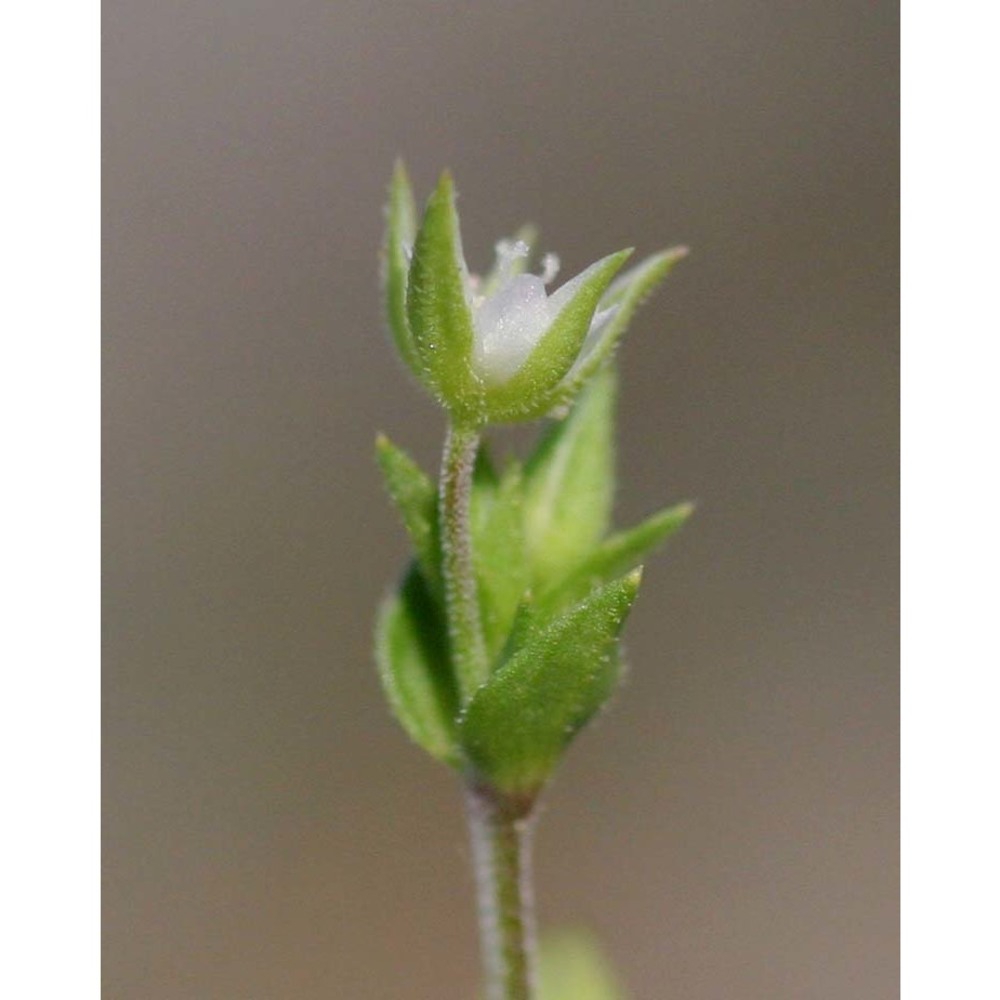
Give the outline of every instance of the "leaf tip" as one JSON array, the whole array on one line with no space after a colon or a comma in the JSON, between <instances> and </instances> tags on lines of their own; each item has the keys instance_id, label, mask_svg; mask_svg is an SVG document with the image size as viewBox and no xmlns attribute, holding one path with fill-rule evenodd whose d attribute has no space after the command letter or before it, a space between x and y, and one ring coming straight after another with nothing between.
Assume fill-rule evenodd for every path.
<instances>
[{"instance_id":1,"label":"leaf tip","mask_svg":"<svg viewBox=\"0 0 1000 1000\"><path fill-rule=\"evenodd\" d=\"M453 175L449 169L445 168L440 174L434 197L439 198L447 202L453 202L455 195L455 187Z\"/></svg>"},{"instance_id":2,"label":"leaf tip","mask_svg":"<svg viewBox=\"0 0 1000 1000\"><path fill-rule=\"evenodd\" d=\"M404 159L398 154L394 161L392 178L393 184L402 184L409 185L409 179L407 170Z\"/></svg>"},{"instance_id":3,"label":"leaf tip","mask_svg":"<svg viewBox=\"0 0 1000 1000\"><path fill-rule=\"evenodd\" d=\"M675 509L677 516L680 520L685 521L691 517L695 512L697 508L697 501L687 501L677 505Z\"/></svg>"}]
</instances>

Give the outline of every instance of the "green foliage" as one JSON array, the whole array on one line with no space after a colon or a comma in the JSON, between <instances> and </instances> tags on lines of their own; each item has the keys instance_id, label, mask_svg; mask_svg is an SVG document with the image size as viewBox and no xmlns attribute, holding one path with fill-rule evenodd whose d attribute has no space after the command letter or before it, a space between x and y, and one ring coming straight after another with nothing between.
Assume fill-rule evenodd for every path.
<instances>
[{"instance_id":1,"label":"green foliage","mask_svg":"<svg viewBox=\"0 0 1000 1000\"><path fill-rule=\"evenodd\" d=\"M523 468L511 460L498 473L484 445L480 448L471 480L470 527L474 572L484 640L492 668L486 683L463 700L458 696L449 657L449 641L441 582L441 544L437 490L429 477L403 451L380 435L376 450L388 491L398 508L416 554L416 565L406 577L399 596L384 604L378 631L379 664L393 710L413 739L439 759L469 771L505 793L533 795L552 772L571 739L610 697L620 672L617 637L639 586L639 563L682 526L693 510L689 503L666 508L631 529L609 533L613 497L615 372L607 367L594 376L567 417L548 428Z\"/></svg>"},{"instance_id":2,"label":"green foliage","mask_svg":"<svg viewBox=\"0 0 1000 1000\"><path fill-rule=\"evenodd\" d=\"M392 709L412 738L430 753L501 792L530 797L545 782L574 735L608 701L620 672L619 633L637 592L641 561L683 525L693 509L687 504L667 508L628 530L610 531L614 489L614 414L618 383L610 359L636 309L685 253L683 248L661 252L621 272L631 250L608 255L548 296L540 278L524 276L529 257L512 251L518 241L532 247L537 234L528 226L498 246L496 267L480 281L467 273L451 176L443 174L418 224L409 179L399 163L390 187L382 270L388 324L401 357L444 406L472 449L484 426L558 414L522 467L512 460L497 468L481 444L470 479L468 460L443 474L442 488L397 446L380 436L376 454L389 493L400 514L416 558L396 594L385 601L378 616L376 642L379 671ZM490 360L494 344L509 334L525 359L511 371ZM460 687L455 675L471 648L478 668ZM461 504L468 497L468 521L455 515Z\"/></svg>"},{"instance_id":3,"label":"green foliage","mask_svg":"<svg viewBox=\"0 0 1000 1000\"><path fill-rule=\"evenodd\" d=\"M676 264L689 254L686 247L676 247L650 256L618 277L608 289L600 303L600 310L614 310L611 319L601 331L589 351L584 351L579 359L548 401L550 408L570 402L595 374L607 365L638 308L668 275Z\"/></svg>"},{"instance_id":4,"label":"green foliage","mask_svg":"<svg viewBox=\"0 0 1000 1000\"><path fill-rule=\"evenodd\" d=\"M536 592L543 591L566 574L588 554L606 533L610 520L614 488L614 408L616 393L616 374L609 368L599 373L581 396L569 417L552 425L541 439L525 468L525 530L533 568L533 586Z\"/></svg>"},{"instance_id":5,"label":"green foliage","mask_svg":"<svg viewBox=\"0 0 1000 1000\"><path fill-rule=\"evenodd\" d=\"M509 463L500 477L496 473L484 447L480 452L474 473L471 516L474 567L477 581L484 637L491 660L495 660L505 643L518 608L529 583L524 538L521 470L518 462Z\"/></svg>"},{"instance_id":6,"label":"green foliage","mask_svg":"<svg viewBox=\"0 0 1000 1000\"><path fill-rule=\"evenodd\" d=\"M537 792L554 769L571 738L598 711L613 691L620 667L614 644L638 590L641 575L639 570L594 591L586 599L544 627L530 634L524 642L472 697L460 721L459 736L465 755L478 774L494 787L509 795L530 796Z\"/></svg>"},{"instance_id":7,"label":"green foliage","mask_svg":"<svg viewBox=\"0 0 1000 1000\"><path fill-rule=\"evenodd\" d=\"M446 627L438 605L417 566L410 566L398 591L384 600L377 616L375 649L380 678L393 713L413 740L435 758L456 766L459 762L455 734L458 699L449 661Z\"/></svg>"},{"instance_id":8,"label":"green foliage","mask_svg":"<svg viewBox=\"0 0 1000 1000\"><path fill-rule=\"evenodd\" d=\"M440 587L440 544L437 509L437 492L434 483L412 459L383 435L378 435L376 442L376 454L387 489L401 516L419 563L427 580L436 592Z\"/></svg>"},{"instance_id":9,"label":"green foliage","mask_svg":"<svg viewBox=\"0 0 1000 1000\"><path fill-rule=\"evenodd\" d=\"M602 541L583 561L551 588L540 593L533 604L541 616L553 613L581 599L591 590L636 567L651 553L681 528L694 511L694 504L683 503L662 510L633 528L613 534Z\"/></svg>"},{"instance_id":10,"label":"green foliage","mask_svg":"<svg viewBox=\"0 0 1000 1000\"><path fill-rule=\"evenodd\" d=\"M382 276L387 321L398 351L411 370L422 377L422 369L410 329L406 311L406 300L409 263L408 257L414 242L416 231L416 214L413 195L403 162L397 162L390 186L389 201L386 210L386 233L382 251Z\"/></svg>"},{"instance_id":11,"label":"green foliage","mask_svg":"<svg viewBox=\"0 0 1000 1000\"><path fill-rule=\"evenodd\" d=\"M468 297L467 278L453 184L450 174L445 172L428 202L414 245L406 296L407 317L421 365L440 400L462 419L478 423L481 419L482 401L481 386L471 370L473 323Z\"/></svg>"},{"instance_id":12,"label":"green foliage","mask_svg":"<svg viewBox=\"0 0 1000 1000\"><path fill-rule=\"evenodd\" d=\"M539 1000L625 1000L625 995L618 983L611 967L596 941L589 933L578 930L561 930L543 934L539 951Z\"/></svg>"}]
</instances>

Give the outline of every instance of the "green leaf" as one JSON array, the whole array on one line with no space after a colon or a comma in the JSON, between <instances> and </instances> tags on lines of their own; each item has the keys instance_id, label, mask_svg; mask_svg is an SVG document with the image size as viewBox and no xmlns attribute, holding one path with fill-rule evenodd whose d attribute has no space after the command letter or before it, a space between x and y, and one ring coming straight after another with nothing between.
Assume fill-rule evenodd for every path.
<instances>
[{"instance_id":1,"label":"green leaf","mask_svg":"<svg viewBox=\"0 0 1000 1000\"><path fill-rule=\"evenodd\" d=\"M650 256L620 276L611 284L601 300L599 307L602 311L616 306L616 311L593 345L585 344L578 359L549 402L550 407L568 403L613 354L637 309L666 277L677 263L689 253L687 247L676 247Z\"/></svg>"},{"instance_id":2,"label":"green leaf","mask_svg":"<svg viewBox=\"0 0 1000 1000\"><path fill-rule=\"evenodd\" d=\"M478 422L481 409L481 388L471 368L473 337L473 320L467 297L467 278L453 184L450 174L445 172L429 200L416 238L408 279L407 310L409 325L421 362L431 385L443 403L462 418Z\"/></svg>"},{"instance_id":3,"label":"green leaf","mask_svg":"<svg viewBox=\"0 0 1000 1000\"><path fill-rule=\"evenodd\" d=\"M482 625L488 653L493 661L503 648L520 601L529 583L529 572L524 550L523 513L521 471L517 463L509 463L501 477L497 476L484 447L480 451L474 473L471 511L474 563L477 579Z\"/></svg>"},{"instance_id":4,"label":"green leaf","mask_svg":"<svg viewBox=\"0 0 1000 1000\"><path fill-rule=\"evenodd\" d=\"M542 934L539 952L539 1000L624 1000L624 994L598 944L591 934L580 930L561 930Z\"/></svg>"},{"instance_id":5,"label":"green leaf","mask_svg":"<svg viewBox=\"0 0 1000 1000\"><path fill-rule=\"evenodd\" d=\"M593 589L625 573L641 563L654 550L682 527L694 511L693 503L684 503L661 510L633 528L610 535L567 577L539 596L531 609L536 616L544 618L580 600Z\"/></svg>"},{"instance_id":6,"label":"green leaf","mask_svg":"<svg viewBox=\"0 0 1000 1000\"><path fill-rule=\"evenodd\" d=\"M387 598L380 607L376 623L375 653L381 681L392 711L412 739L435 758L450 764L456 763L455 721L458 710L458 700L449 663L446 626L440 610L419 570L411 565L398 592Z\"/></svg>"},{"instance_id":7,"label":"green leaf","mask_svg":"<svg viewBox=\"0 0 1000 1000\"><path fill-rule=\"evenodd\" d=\"M420 564L432 588L436 591L440 584L440 552L437 509L437 492L434 483L406 453L382 434L376 438L376 454L388 492L398 509Z\"/></svg>"},{"instance_id":8,"label":"green leaf","mask_svg":"<svg viewBox=\"0 0 1000 1000\"><path fill-rule=\"evenodd\" d=\"M616 640L637 592L641 575L638 570L598 590L547 627L529 635L527 642L475 693L459 723L459 738L469 762L485 780L504 793L530 796L540 789L576 732L596 713L613 691L619 672Z\"/></svg>"},{"instance_id":9,"label":"green leaf","mask_svg":"<svg viewBox=\"0 0 1000 1000\"><path fill-rule=\"evenodd\" d=\"M516 233L506 241L510 244L524 243L529 250L528 256L505 259L501 254L497 253L495 262L489 273L483 278L478 294L485 298L489 297L497 291L502 282L526 271L530 262L532 253L537 243L538 233L536 227L527 223L520 227Z\"/></svg>"},{"instance_id":10,"label":"green leaf","mask_svg":"<svg viewBox=\"0 0 1000 1000\"><path fill-rule=\"evenodd\" d=\"M560 579L584 559L608 530L614 491L614 410L616 395L616 374L609 368L598 374L577 401L568 417L550 427L526 465L525 474L525 533L535 590L543 590Z\"/></svg>"},{"instance_id":11,"label":"green leaf","mask_svg":"<svg viewBox=\"0 0 1000 1000\"><path fill-rule=\"evenodd\" d=\"M626 249L606 257L592 265L563 286L550 297L549 303L556 317L526 361L510 379L500 385L489 388L486 401L489 418L495 422L525 420L544 415L551 407L550 396L572 368L587 337L597 307L610 282L633 251Z\"/></svg>"},{"instance_id":12,"label":"green leaf","mask_svg":"<svg viewBox=\"0 0 1000 1000\"><path fill-rule=\"evenodd\" d=\"M399 159L396 164L389 191L389 199L386 209L386 230L382 253L382 280L387 321L397 349L406 364L419 377L423 377L422 365L412 337L406 312L406 296L409 265L409 253L413 247L416 230L415 205L411 187L404 164Z\"/></svg>"}]
</instances>

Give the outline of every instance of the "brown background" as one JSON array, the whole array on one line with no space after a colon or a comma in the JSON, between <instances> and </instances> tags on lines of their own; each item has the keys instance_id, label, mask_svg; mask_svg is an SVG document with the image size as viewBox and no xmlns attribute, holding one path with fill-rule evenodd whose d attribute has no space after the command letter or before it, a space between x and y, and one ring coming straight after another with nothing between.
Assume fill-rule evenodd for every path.
<instances>
[{"instance_id":1,"label":"brown background","mask_svg":"<svg viewBox=\"0 0 1000 1000\"><path fill-rule=\"evenodd\" d=\"M623 353L620 519L624 523L669 500L699 499L696 522L650 569L628 633L633 674L613 709L577 744L548 799L538 842L540 907L546 923L582 922L596 929L639 1000L887 1000L897 992L897 381L897 10L869 0L727 0L691 3L349 3L312 0L110 0L105 4L106 464L106 996L111 1000L466 1000L473 995L477 961L462 823L453 780L405 742L384 708L368 652L373 606L404 558L404 541L382 493L370 452L379 428L434 464L442 419L405 379L381 331L375 269L384 188L396 153L405 155L422 192L448 164L460 183L467 252L480 265L495 237L531 217L571 271L622 245L692 244L694 253L637 321Z\"/></svg>"}]
</instances>

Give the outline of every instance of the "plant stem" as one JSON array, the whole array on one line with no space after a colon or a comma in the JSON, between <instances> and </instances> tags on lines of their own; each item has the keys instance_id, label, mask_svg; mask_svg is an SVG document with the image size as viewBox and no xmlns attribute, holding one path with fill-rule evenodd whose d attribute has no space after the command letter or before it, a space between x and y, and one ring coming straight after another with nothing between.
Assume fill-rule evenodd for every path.
<instances>
[{"instance_id":1,"label":"plant stem","mask_svg":"<svg viewBox=\"0 0 1000 1000\"><path fill-rule=\"evenodd\" d=\"M470 516L472 477L480 436L478 429L453 423L449 425L445 446L440 482L439 501L442 548L442 567L448 623L455 672L461 697L464 703L488 677L489 663L482 629L473 561Z\"/></svg>"},{"instance_id":2,"label":"plant stem","mask_svg":"<svg viewBox=\"0 0 1000 1000\"><path fill-rule=\"evenodd\" d=\"M475 871L482 952L486 975L486 1000L532 1000L535 994L534 971L535 936L530 865L531 801L511 798L470 783L465 791ZM448 428L441 473L439 499L442 551L442 568L451 651L461 698L464 704L488 678L490 666L482 626L474 568L470 518L473 471L480 440L479 429L453 423Z\"/></svg>"},{"instance_id":3,"label":"plant stem","mask_svg":"<svg viewBox=\"0 0 1000 1000\"><path fill-rule=\"evenodd\" d=\"M488 790L469 785L465 791L476 881L482 955L486 974L486 1000L532 1000L536 992L535 960L536 944L531 867L531 840L534 822L530 805L503 798Z\"/></svg>"}]
</instances>

